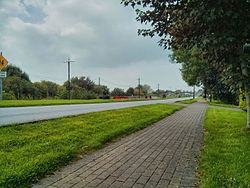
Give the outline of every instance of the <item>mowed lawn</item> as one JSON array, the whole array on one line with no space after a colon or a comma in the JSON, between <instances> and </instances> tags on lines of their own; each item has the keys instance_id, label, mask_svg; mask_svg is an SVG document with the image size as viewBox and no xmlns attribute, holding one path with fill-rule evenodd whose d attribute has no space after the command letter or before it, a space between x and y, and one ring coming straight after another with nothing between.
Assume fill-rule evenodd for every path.
<instances>
[{"instance_id":1,"label":"mowed lawn","mask_svg":"<svg viewBox=\"0 0 250 188\"><path fill-rule=\"evenodd\" d=\"M195 98L193 99L184 100L180 101L177 101L177 103L186 104L191 104L197 102L198 100L202 100L202 98Z\"/></svg>"},{"instance_id":2,"label":"mowed lawn","mask_svg":"<svg viewBox=\"0 0 250 188\"><path fill-rule=\"evenodd\" d=\"M60 99L42 100L0 100L0 107L13 107L32 106L39 106L56 105L75 104L84 104L101 103L120 102L140 101L145 100L149 100L149 99L141 98L136 98L134 99L90 99L82 100L74 99L70 100L64 99ZM160 100L164 98L159 98L157 99L150 99L151 100ZM167 97L170 98L174 98L172 97Z\"/></svg>"},{"instance_id":3,"label":"mowed lawn","mask_svg":"<svg viewBox=\"0 0 250 188\"><path fill-rule=\"evenodd\" d=\"M214 106L219 106L233 108L239 108L239 106L234 105L230 104L226 104L219 101L211 101L213 102L209 102L208 104Z\"/></svg>"},{"instance_id":4,"label":"mowed lawn","mask_svg":"<svg viewBox=\"0 0 250 188\"><path fill-rule=\"evenodd\" d=\"M182 108L179 106L160 104L156 104L117 110L98 112L77 116L63 118L20 125L16 125L5 127L0 127L0 187L26 187L36 180L66 164L71 160L77 158L81 154L87 153L100 148L106 143L120 136L124 136L141 129L169 115Z\"/></svg>"},{"instance_id":5,"label":"mowed lawn","mask_svg":"<svg viewBox=\"0 0 250 188\"><path fill-rule=\"evenodd\" d=\"M201 187L211 188L232 187L240 187L245 188L250 187L250 132L246 132L245 128L246 124L246 113L244 112L222 109L218 109L210 108L207 112L204 126L205 130L205 143L204 148L202 152L200 164L201 182Z\"/></svg>"}]
</instances>

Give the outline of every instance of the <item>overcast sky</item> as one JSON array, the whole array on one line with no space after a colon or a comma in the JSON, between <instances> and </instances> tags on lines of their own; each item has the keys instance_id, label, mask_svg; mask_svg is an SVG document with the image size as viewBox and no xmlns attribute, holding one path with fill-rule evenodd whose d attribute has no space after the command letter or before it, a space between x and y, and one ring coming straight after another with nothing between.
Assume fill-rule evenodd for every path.
<instances>
[{"instance_id":1,"label":"overcast sky","mask_svg":"<svg viewBox=\"0 0 250 188\"><path fill-rule=\"evenodd\" d=\"M97 83L98 77L101 77L101 84L106 85L111 88L118 87L126 89L130 86L135 87L138 82L138 78L141 77L142 83L150 85L153 89L157 89L158 82L161 89L192 89L182 80L179 65L170 63L169 52L163 49L157 45L157 39L145 38L137 35L137 29L143 26L136 22L134 11L128 7L124 7L120 4L120 0L0 0L0 50L10 63L15 64L23 70L28 73L32 81L50 80L62 84L67 78L67 65L63 63L68 56L77 62L73 63L71 72L72 76L88 76Z\"/></svg>"}]
</instances>

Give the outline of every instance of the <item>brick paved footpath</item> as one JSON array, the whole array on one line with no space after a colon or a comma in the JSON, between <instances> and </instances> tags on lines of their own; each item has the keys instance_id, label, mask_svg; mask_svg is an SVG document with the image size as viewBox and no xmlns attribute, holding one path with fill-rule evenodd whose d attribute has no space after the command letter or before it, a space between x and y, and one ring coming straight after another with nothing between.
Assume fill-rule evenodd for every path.
<instances>
[{"instance_id":1,"label":"brick paved footpath","mask_svg":"<svg viewBox=\"0 0 250 188\"><path fill-rule=\"evenodd\" d=\"M108 146L71 164L49 176L43 179L32 187L70 187L74 188L87 187L109 188L124 187L133 187L137 188L146 187L158 188L163 187L196 187L197 183L196 172L197 164L197 160L203 141L203 135L202 124L207 105L202 102L197 102L189 106L158 122L153 125L124 138L119 141Z\"/></svg>"}]
</instances>

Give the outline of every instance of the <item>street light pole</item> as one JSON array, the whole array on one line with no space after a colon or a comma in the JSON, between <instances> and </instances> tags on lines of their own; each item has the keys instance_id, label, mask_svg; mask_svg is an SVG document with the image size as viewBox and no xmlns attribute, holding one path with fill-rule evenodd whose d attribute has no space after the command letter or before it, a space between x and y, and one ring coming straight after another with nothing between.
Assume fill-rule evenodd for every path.
<instances>
[{"instance_id":1,"label":"street light pole","mask_svg":"<svg viewBox=\"0 0 250 188\"><path fill-rule=\"evenodd\" d=\"M139 91L139 99L140 97L140 83L141 79L139 77L138 79L139 89L138 87Z\"/></svg>"},{"instance_id":2,"label":"street light pole","mask_svg":"<svg viewBox=\"0 0 250 188\"><path fill-rule=\"evenodd\" d=\"M67 63L68 67L68 98L70 101L71 97L71 84L70 77L71 79L70 72L71 65L69 64L72 62L76 62L71 60L70 60L69 56L67 60L65 63Z\"/></svg>"},{"instance_id":3,"label":"street light pole","mask_svg":"<svg viewBox=\"0 0 250 188\"><path fill-rule=\"evenodd\" d=\"M158 87L157 92L159 98L160 95L160 89L159 91L160 87L160 84L158 82Z\"/></svg>"}]
</instances>

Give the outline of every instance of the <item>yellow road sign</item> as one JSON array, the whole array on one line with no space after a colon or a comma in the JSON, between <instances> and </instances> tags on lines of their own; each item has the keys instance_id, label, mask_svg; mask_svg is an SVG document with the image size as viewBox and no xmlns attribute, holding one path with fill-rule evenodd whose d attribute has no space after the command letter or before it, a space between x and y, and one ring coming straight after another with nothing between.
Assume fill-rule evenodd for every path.
<instances>
[{"instance_id":1,"label":"yellow road sign","mask_svg":"<svg viewBox=\"0 0 250 188\"><path fill-rule=\"evenodd\" d=\"M0 70L1 70L7 66L8 62L0 53Z\"/></svg>"}]
</instances>

